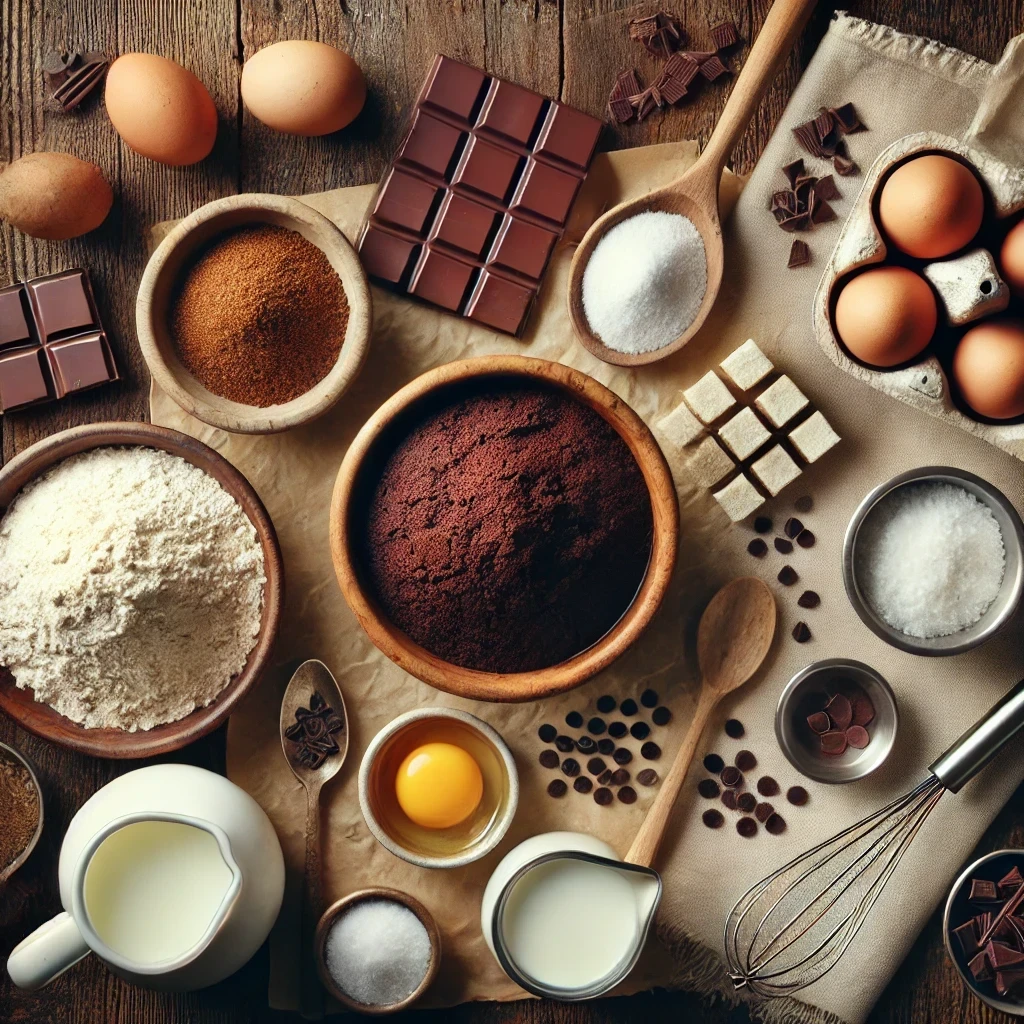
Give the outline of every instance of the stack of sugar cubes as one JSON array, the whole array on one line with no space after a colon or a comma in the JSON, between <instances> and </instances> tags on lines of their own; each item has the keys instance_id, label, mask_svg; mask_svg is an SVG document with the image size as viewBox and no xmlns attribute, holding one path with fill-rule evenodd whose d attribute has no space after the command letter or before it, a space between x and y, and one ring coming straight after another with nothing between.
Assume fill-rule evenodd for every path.
<instances>
[{"instance_id":1,"label":"stack of sugar cubes","mask_svg":"<svg viewBox=\"0 0 1024 1024\"><path fill-rule=\"evenodd\" d=\"M800 476L803 465L814 463L841 439L820 411L812 409L808 399L787 374L777 374L773 364L751 338L733 352L719 365L740 399L713 369L683 393L684 402L655 425L671 463L674 455L689 447L690 455L684 466L687 475L702 487L713 490L713 497L735 523L744 519Z\"/></svg>"}]
</instances>

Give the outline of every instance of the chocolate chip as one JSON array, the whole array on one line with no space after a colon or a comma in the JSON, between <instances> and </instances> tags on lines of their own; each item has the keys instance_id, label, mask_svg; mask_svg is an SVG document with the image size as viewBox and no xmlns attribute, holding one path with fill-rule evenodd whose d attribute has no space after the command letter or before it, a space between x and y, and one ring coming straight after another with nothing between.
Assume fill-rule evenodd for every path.
<instances>
[{"instance_id":1,"label":"chocolate chip","mask_svg":"<svg viewBox=\"0 0 1024 1024\"><path fill-rule=\"evenodd\" d=\"M607 767L606 763L601 757L592 757L587 763L587 768L588 772L598 777Z\"/></svg>"},{"instance_id":2,"label":"chocolate chip","mask_svg":"<svg viewBox=\"0 0 1024 1024\"><path fill-rule=\"evenodd\" d=\"M736 788L742 785L743 781L743 777L739 769L733 766L726 766L720 774L721 783L729 788Z\"/></svg>"},{"instance_id":3,"label":"chocolate chip","mask_svg":"<svg viewBox=\"0 0 1024 1024\"><path fill-rule=\"evenodd\" d=\"M770 517L764 516L759 516L754 519L753 526L756 533L763 534L770 532L773 527L773 523Z\"/></svg>"},{"instance_id":4,"label":"chocolate chip","mask_svg":"<svg viewBox=\"0 0 1024 1024\"><path fill-rule=\"evenodd\" d=\"M655 785L658 781L659 777L657 772L654 769L648 768L640 771L636 777L636 781L643 786L650 787Z\"/></svg>"},{"instance_id":5,"label":"chocolate chip","mask_svg":"<svg viewBox=\"0 0 1024 1024\"><path fill-rule=\"evenodd\" d=\"M633 759L633 755L631 751L626 748L621 747L616 749L613 755L613 760L620 765L625 765L630 763Z\"/></svg>"},{"instance_id":6,"label":"chocolate chip","mask_svg":"<svg viewBox=\"0 0 1024 1024\"><path fill-rule=\"evenodd\" d=\"M564 753L567 753L575 749L575 743L572 738L564 735L558 735L555 740L555 745L558 750Z\"/></svg>"},{"instance_id":7,"label":"chocolate chip","mask_svg":"<svg viewBox=\"0 0 1024 1024\"><path fill-rule=\"evenodd\" d=\"M626 785L621 787L618 791L617 795L619 800L625 804L630 805L636 802L637 798L637 792L630 786Z\"/></svg>"},{"instance_id":8,"label":"chocolate chip","mask_svg":"<svg viewBox=\"0 0 1024 1024\"><path fill-rule=\"evenodd\" d=\"M805 622L801 621L794 626L792 633L793 639L798 643L804 643L810 640L812 636L811 631Z\"/></svg>"},{"instance_id":9,"label":"chocolate chip","mask_svg":"<svg viewBox=\"0 0 1024 1024\"><path fill-rule=\"evenodd\" d=\"M638 706L635 700L627 699L620 703L619 711L622 715L628 717L634 716L638 710Z\"/></svg>"},{"instance_id":10,"label":"chocolate chip","mask_svg":"<svg viewBox=\"0 0 1024 1024\"><path fill-rule=\"evenodd\" d=\"M698 784L697 788L699 795L707 799L713 799L719 796L720 792L719 784L713 779L702 779Z\"/></svg>"},{"instance_id":11,"label":"chocolate chip","mask_svg":"<svg viewBox=\"0 0 1024 1024\"><path fill-rule=\"evenodd\" d=\"M736 829L740 836L747 838L755 836L758 830L758 824L752 817L744 817L737 820Z\"/></svg>"},{"instance_id":12,"label":"chocolate chip","mask_svg":"<svg viewBox=\"0 0 1024 1024\"><path fill-rule=\"evenodd\" d=\"M808 716L806 720L809 727L813 732L819 735L823 734L831 729L832 724L828 714L823 712L815 712Z\"/></svg>"},{"instance_id":13,"label":"chocolate chip","mask_svg":"<svg viewBox=\"0 0 1024 1024\"><path fill-rule=\"evenodd\" d=\"M597 741L597 748L599 753L606 755L612 754L615 748L614 740L606 738L603 738Z\"/></svg>"},{"instance_id":14,"label":"chocolate chip","mask_svg":"<svg viewBox=\"0 0 1024 1024\"><path fill-rule=\"evenodd\" d=\"M565 715L565 724L574 729L580 728L583 724L584 719L581 713L577 711L571 711Z\"/></svg>"},{"instance_id":15,"label":"chocolate chip","mask_svg":"<svg viewBox=\"0 0 1024 1024\"><path fill-rule=\"evenodd\" d=\"M721 801L724 806L731 810L735 810L737 806L737 794L732 789L726 789L721 796Z\"/></svg>"},{"instance_id":16,"label":"chocolate chip","mask_svg":"<svg viewBox=\"0 0 1024 1024\"><path fill-rule=\"evenodd\" d=\"M742 750L737 753L735 760L735 765L741 772L748 772L755 768L757 764L756 756L749 750Z\"/></svg>"},{"instance_id":17,"label":"chocolate chip","mask_svg":"<svg viewBox=\"0 0 1024 1024\"><path fill-rule=\"evenodd\" d=\"M628 728L624 722L617 721L611 723L608 727L608 735L616 739L621 738L627 734Z\"/></svg>"},{"instance_id":18,"label":"chocolate chip","mask_svg":"<svg viewBox=\"0 0 1024 1024\"><path fill-rule=\"evenodd\" d=\"M786 830L786 822L779 814L775 813L770 816L765 823L765 827L768 832L773 835L778 835L782 833Z\"/></svg>"},{"instance_id":19,"label":"chocolate chip","mask_svg":"<svg viewBox=\"0 0 1024 1024\"><path fill-rule=\"evenodd\" d=\"M795 806L804 806L808 802L809 796L808 792L803 786L794 786L789 788L786 795L789 802Z\"/></svg>"},{"instance_id":20,"label":"chocolate chip","mask_svg":"<svg viewBox=\"0 0 1024 1024\"><path fill-rule=\"evenodd\" d=\"M645 740L650 733L650 727L645 722L639 721L633 724L630 728L630 733L632 737L638 740Z\"/></svg>"},{"instance_id":21,"label":"chocolate chip","mask_svg":"<svg viewBox=\"0 0 1024 1024\"><path fill-rule=\"evenodd\" d=\"M601 717L592 717L587 724L587 730L593 735L600 735L604 733L606 729L606 723Z\"/></svg>"},{"instance_id":22,"label":"chocolate chip","mask_svg":"<svg viewBox=\"0 0 1024 1024\"><path fill-rule=\"evenodd\" d=\"M782 567L777 576L778 581L785 586L791 586L797 582L799 578L798 574L792 567L787 564Z\"/></svg>"},{"instance_id":23,"label":"chocolate chip","mask_svg":"<svg viewBox=\"0 0 1024 1024\"><path fill-rule=\"evenodd\" d=\"M587 777L581 775L574 780L573 787L575 791L584 794L589 793L593 787L593 782Z\"/></svg>"},{"instance_id":24,"label":"chocolate chip","mask_svg":"<svg viewBox=\"0 0 1024 1024\"><path fill-rule=\"evenodd\" d=\"M542 742L549 743L553 741L557 735L557 730L553 725L547 724L542 724L538 730L538 736Z\"/></svg>"},{"instance_id":25,"label":"chocolate chip","mask_svg":"<svg viewBox=\"0 0 1024 1024\"><path fill-rule=\"evenodd\" d=\"M587 735L583 735L576 739L576 748L579 753L586 755L592 754L597 748L597 744L595 740Z\"/></svg>"},{"instance_id":26,"label":"chocolate chip","mask_svg":"<svg viewBox=\"0 0 1024 1024\"><path fill-rule=\"evenodd\" d=\"M716 775L720 773L725 764L721 756L715 753L710 753L704 756L703 762L704 768L709 772Z\"/></svg>"},{"instance_id":27,"label":"chocolate chip","mask_svg":"<svg viewBox=\"0 0 1024 1024\"><path fill-rule=\"evenodd\" d=\"M610 782L611 786L620 786L629 782L631 778L630 772L624 768L620 768L613 772Z\"/></svg>"},{"instance_id":28,"label":"chocolate chip","mask_svg":"<svg viewBox=\"0 0 1024 1024\"><path fill-rule=\"evenodd\" d=\"M813 507L813 497L806 495L798 498L794 503L794 507L798 512L805 513L810 512Z\"/></svg>"},{"instance_id":29,"label":"chocolate chip","mask_svg":"<svg viewBox=\"0 0 1024 1024\"><path fill-rule=\"evenodd\" d=\"M807 609L813 609L819 606L821 602L820 596L815 592L811 590L807 590L802 593L797 602L800 607Z\"/></svg>"},{"instance_id":30,"label":"chocolate chip","mask_svg":"<svg viewBox=\"0 0 1024 1024\"><path fill-rule=\"evenodd\" d=\"M797 544L801 547L807 549L811 548L814 546L816 539L814 534L809 529L804 529L796 538Z\"/></svg>"},{"instance_id":31,"label":"chocolate chip","mask_svg":"<svg viewBox=\"0 0 1024 1024\"><path fill-rule=\"evenodd\" d=\"M647 760L656 760L660 758L662 752L660 746L652 741L650 741L643 744L641 748L641 756Z\"/></svg>"},{"instance_id":32,"label":"chocolate chip","mask_svg":"<svg viewBox=\"0 0 1024 1024\"><path fill-rule=\"evenodd\" d=\"M610 782L613 773L608 768L600 774L600 775L597 779L598 785L603 786L607 786Z\"/></svg>"},{"instance_id":33,"label":"chocolate chip","mask_svg":"<svg viewBox=\"0 0 1024 1024\"><path fill-rule=\"evenodd\" d=\"M724 823L724 816L718 811L714 809L709 809L704 812L702 816L703 823L709 828L714 829L718 829L722 827Z\"/></svg>"},{"instance_id":34,"label":"chocolate chip","mask_svg":"<svg viewBox=\"0 0 1024 1024\"><path fill-rule=\"evenodd\" d=\"M597 700L596 705L598 711L605 714L611 713L615 710L617 702L615 697L610 695L604 695Z\"/></svg>"},{"instance_id":35,"label":"chocolate chip","mask_svg":"<svg viewBox=\"0 0 1024 1024\"><path fill-rule=\"evenodd\" d=\"M869 742L869 734L862 726L852 725L845 731L846 739L849 746L859 749L863 749L867 747Z\"/></svg>"},{"instance_id":36,"label":"chocolate chip","mask_svg":"<svg viewBox=\"0 0 1024 1024\"><path fill-rule=\"evenodd\" d=\"M574 777L580 774L580 763L573 758L567 758L562 762L561 769L564 774L569 777Z\"/></svg>"},{"instance_id":37,"label":"chocolate chip","mask_svg":"<svg viewBox=\"0 0 1024 1024\"><path fill-rule=\"evenodd\" d=\"M725 722L724 729L727 736L734 739L738 739L743 737L745 733L745 729L742 723L736 719L730 719Z\"/></svg>"},{"instance_id":38,"label":"chocolate chip","mask_svg":"<svg viewBox=\"0 0 1024 1024\"><path fill-rule=\"evenodd\" d=\"M760 558L764 557L768 551L767 543L762 538L754 538L749 543L747 547L748 553L755 557Z\"/></svg>"},{"instance_id":39,"label":"chocolate chip","mask_svg":"<svg viewBox=\"0 0 1024 1024\"><path fill-rule=\"evenodd\" d=\"M606 806L612 803L614 798L611 790L604 787L600 787L593 792L594 799L597 804L602 806Z\"/></svg>"},{"instance_id":40,"label":"chocolate chip","mask_svg":"<svg viewBox=\"0 0 1024 1024\"><path fill-rule=\"evenodd\" d=\"M560 779L554 779L549 784L547 788L548 794L552 797L559 798L565 795L568 789L567 783Z\"/></svg>"},{"instance_id":41,"label":"chocolate chip","mask_svg":"<svg viewBox=\"0 0 1024 1024\"><path fill-rule=\"evenodd\" d=\"M552 769L558 767L560 758L554 750L543 750L539 756L539 763L545 768Z\"/></svg>"},{"instance_id":42,"label":"chocolate chip","mask_svg":"<svg viewBox=\"0 0 1024 1024\"><path fill-rule=\"evenodd\" d=\"M797 538L804 528L802 522L795 517L791 517L785 522L783 530L786 536L791 540Z\"/></svg>"},{"instance_id":43,"label":"chocolate chip","mask_svg":"<svg viewBox=\"0 0 1024 1024\"><path fill-rule=\"evenodd\" d=\"M763 776L758 780L756 788L761 795L767 797L771 797L777 795L780 791L779 785L775 779L769 776Z\"/></svg>"},{"instance_id":44,"label":"chocolate chip","mask_svg":"<svg viewBox=\"0 0 1024 1024\"><path fill-rule=\"evenodd\" d=\"M643 691L640 698L640 703L645 707L652 708L658 705L659 696L655 690L648 688Z\"/></svg>"},{"instance_id":45,"label":"chocolate chip","mask_svg":"<svg viewBox=\"0 0 1024 1024\"><path fill-rule=\"evenodd\" d=\"M836 728L841 731L845 730L852 724L853 712L851 701L844 694L835 694L825 706L824 710L835 724Z\"/></svg>"},{"instance_id":46,"label":"chocolate chip","mask_svg":"<svg viewBox=\"0 0 1024 1024\"><path fill-rule=\"evenodd\" d=\"M757 798L751 793L745 792L738 795L737 800L737 806L739 810L745 813L750 813L754 811L757 805Z\"/></svg>"},{"instance_id":47,"label":"chocolate chip","mask_svg":"<svg viewBox=\"0 0 1024 1024\"><path fill-rule=\"evenodd\" d=\"M754 813L755 818L762 823L766 822L769 817L774 813L774 809L773 805L767 802L757 803Z\"/></svg>"},{"instance_id":48,"label":"chocolate chip","mask_svg":"<svg viewBox=\"0 0 1024 1024\"><path fill-rule=\"evenodd\" d=\"M838 756L844 753L847 748L848 744L845 733L838 730L831 730L821 735L820 739L821 749L822 753L827 756Z\"/></svg>"},{"instance_id":49,"label":"chocolate chip","mask_svg":"<svg viewBox=\"0 0 1024 1024\"><path fill-rule=\"evenodd\" d=\"M662 706L654 709L651 717L654 724L658 726L666 726L673 716L669 708Z\"/></svg>"},{"instance_id":50,"label":"chocolate chip","mask_svg":"<svg viewBox=\"0 0 1024 1024\"><path fill-rule=\"evenodd\" d=\"M776 550L780 553L786 555L790 554L793 550L792 542L783 538L776 537L773 542Z\"/></svg>"}]
</instances>

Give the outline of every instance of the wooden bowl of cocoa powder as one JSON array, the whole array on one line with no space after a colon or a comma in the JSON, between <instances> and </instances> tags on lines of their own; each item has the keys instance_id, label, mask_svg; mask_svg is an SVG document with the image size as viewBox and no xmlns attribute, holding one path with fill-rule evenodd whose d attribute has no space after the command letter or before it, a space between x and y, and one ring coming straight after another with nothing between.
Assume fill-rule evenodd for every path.
<instances>
[{"instance_id":1,"label":"wooden bowl of cocoa powder","mask_svg":"<svg viewBox=\"0 0 1024 1024\"><path fill-rule=\"evenodd\" d=\"M402 669L443 691L474 699L509 703L544 698L579 686L624 653L645 630L664 597L676 559L679 530L678 502L670 470L649 428L620 398L588 375L559 363L517 356L491 356L450 363L423 374L382 405L356 436L340 468L333 493L330 532L334 568L345 598L373 643ZM453 468L436 493L419 493L449 471L438 460ZM523 447L530 435L545 439L535 448ZM444 528L432 534L435 519Z\"/></svg>"},{"instance_id":2,"label":"wooden bowl of cocoa powder","mask_svg":"<svg viewBox=\"0 0 1024 1024\"><path fill-rule=\"evenodd\" d=\"M185 411L208 424L236 433L266 434L287 430L321 416L338 401L357 376L367 353L372 323L372 306L367 278L354 248L330 220L295 198L256 193L225 197L200 207L174 227L151 256L140 283L136 307L136 324L140 347L154 381ZM306 250L291 260L286 254L277 256L287 274L278 281L253 251L233 272L227 259L222 287L195 288L187 315L206 351L184 349L181 338L180 301L186 277L213 248L233 234L261 228L298 233L294 248ZM251 372L245 356L249 338L228 339L231 324L246 323L254 330L262 319L284 318L278 333L295 353L260 366L259 335L251 340L255 372ZM323 298L335 281L325 280L325 287L296 288L296 274L330 274L331 268L340 280L343 295ZM323 352L325 330L335 339L329 353ZM334 332L328 330L327 314L334 313ZM329 262L329 269L317 257L321 254ZM340 308L323 309L328 302Z\"/></svg>"}]
</instances>

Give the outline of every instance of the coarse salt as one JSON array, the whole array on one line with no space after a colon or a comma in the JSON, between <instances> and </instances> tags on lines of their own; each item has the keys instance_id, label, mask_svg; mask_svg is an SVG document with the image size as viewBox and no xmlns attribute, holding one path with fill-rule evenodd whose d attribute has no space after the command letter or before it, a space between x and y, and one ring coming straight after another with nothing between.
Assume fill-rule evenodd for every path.
<instances>
[{"instance_id":1,"label":"coarse salt","mask_svg":"<svg viewBox=\"0 0 1024 1024\"><path fill-rule=\"evenodd\" d=\"M957 633L979 621L1000 592L1005 568L1005 550L1000 527L989 507L962 487L944 483L924 483L906 486L885 497L868 516L860 531L856 568L859 585L869 605L889 625L910 636L927 639Z\"/></svg>"},{"instance_id":2,"label":"coarse salt","mask_svg":"<svg viewBox=\"0 0 1024 1024\"><path fill-rule=\"evenodd\" d=\"M703 240L692 221L683 215L661 211L645 211L619 222L602 237L588 259L583 278L582 297L585 316L591 329L607 347L622 353L635 354L655 351L673 342L691 326L700 308L707 288L707 261Z\"/></svg>"}]
</instances>

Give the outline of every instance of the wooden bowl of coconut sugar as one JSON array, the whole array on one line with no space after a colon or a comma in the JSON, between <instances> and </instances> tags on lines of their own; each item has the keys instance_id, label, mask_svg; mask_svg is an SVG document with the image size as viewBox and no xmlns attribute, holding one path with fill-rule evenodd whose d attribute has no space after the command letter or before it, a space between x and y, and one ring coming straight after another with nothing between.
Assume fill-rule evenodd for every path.
<instances>
[{"instance_id":1,"label":"wooden bowl of coconut sugar","mask_svg":"<svg viewBox=\"0 0 1024 1024\"><path fill-rule=\"evenodd\" d=\"M266 509L247 480L222 456L189 435L144 423L98 423L66 430L31 446L0 471L0 708L24 728L53 743L91 755L112 758L140 758L176 751L218 727L258 679L269 660L283 605L283 565L275 530Z\"/></svg>"}]
</instances>

